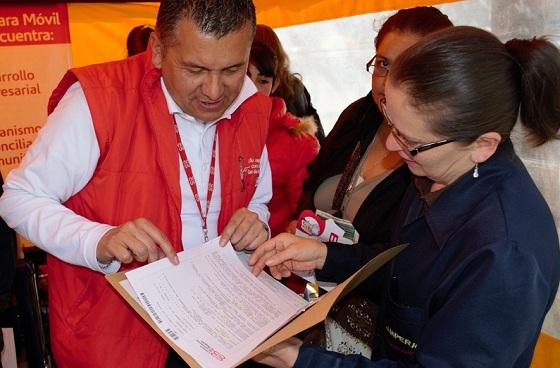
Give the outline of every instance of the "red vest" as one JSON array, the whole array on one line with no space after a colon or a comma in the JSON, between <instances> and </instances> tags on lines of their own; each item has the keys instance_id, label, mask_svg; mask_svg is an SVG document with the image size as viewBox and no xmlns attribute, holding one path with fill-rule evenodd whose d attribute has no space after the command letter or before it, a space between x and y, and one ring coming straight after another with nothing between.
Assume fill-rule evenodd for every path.
<instances>
[{"instance_id":1,"label":"red vest","mask_svg":"<svg viewBox=\"0 0 560 368\"><path fill-rule=\"evenodd\" d=\"M181 201L178 155L172 115L169 114L160 82L161 72L152 66L150 53L145 53L125 60L75 69L68 72L53 93L49 102L50 114L70 86L79 79L92 115L95 132L100 149L100 158L92 178L84 188L65 203L68 208L93 221L115 225L140 217L147 218L164 232L178 251L182 250L180 209ZM165 343L126 303L113 289L100 273L63 262L53 256L49 256L49 312L52 348L58 367L160 367L165 364L168 348ZM245 170L242 178L240 167L260 158L266 140L270 107L269 100L255 93L236 110L231 119L220 122L218 126L221 191L221 210L218 222L219 234L235 210L248 205L255 191L258 172ZM138 267L137 263L125 267Z\"/></svg>"}]
</instances>

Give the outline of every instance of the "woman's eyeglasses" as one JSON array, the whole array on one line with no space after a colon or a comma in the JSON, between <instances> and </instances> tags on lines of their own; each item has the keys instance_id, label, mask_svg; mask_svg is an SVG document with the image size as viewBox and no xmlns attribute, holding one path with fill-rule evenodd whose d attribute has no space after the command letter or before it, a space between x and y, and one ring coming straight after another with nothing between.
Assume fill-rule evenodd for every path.
<instances>
[{"instance_id":1,"label":"woman's eyeglasses","mask_svg":"<svg viewBox=\"0 0 560 368\"><path fill-rule=\"evenodd\" d=\"M389 71L389 65L388 61L376 55L373 58L366 63L366 71L374 76L383 77L387 76L387 75Z\"/></svg>"},{"instance_id":2,"label":"woman's eyeglasses","mask_svg":"<svg viewBox=\"0 0 560 368\"><path fill-rule=\"evenodd\" d=\"M411 159L419 153L456 141L453 139L445 139L429 143L419 145L413 148L411 148L412 145L400 133L394 126L387 112L385 101L381 101L381 105L384 116L393 136L398 144L402 147L404 151Z\"/></svg>"}]
</instances>

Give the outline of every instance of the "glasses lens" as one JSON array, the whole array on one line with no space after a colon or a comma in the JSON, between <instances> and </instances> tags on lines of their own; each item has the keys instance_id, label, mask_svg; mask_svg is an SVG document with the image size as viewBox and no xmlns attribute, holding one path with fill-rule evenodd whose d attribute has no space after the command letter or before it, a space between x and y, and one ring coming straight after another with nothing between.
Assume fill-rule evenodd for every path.
<instances>
[{"instance_id":1,"label":"glasses lens","mask_svg":"<svg viewBox=\"0 0 560 368\"><path fill-rule=\"evenodd\" d=\"M389 69L389 65L386 59L382 58L378 58L376 54L372 60L372 64L371 68L372 70L372 74L374 74L379 77L384 77L388 75Z\"/></svg>"},{"instance_id":2,"label":"glasses lens","mask_svg":"<svg viewBox=\"0 0 560 368\"><path fill-rule=\"evenodd\" d=\"M391 133L396 141L402 149L403 152L410 158L414 157L413 156L410 152L410 148L408 146L404 141L397 130L393 127L391 127Z\"/></svg>"}]
</instances>

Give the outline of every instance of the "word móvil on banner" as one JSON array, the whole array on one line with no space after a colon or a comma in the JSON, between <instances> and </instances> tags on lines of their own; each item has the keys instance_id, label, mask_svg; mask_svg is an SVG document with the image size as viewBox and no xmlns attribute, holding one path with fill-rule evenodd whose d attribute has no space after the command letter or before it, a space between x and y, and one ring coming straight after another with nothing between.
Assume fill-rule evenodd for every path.
<instances>
[{"instance_id":1,"label":"word m\u00f3vil on banner","mask_svg":"<svg viewBox=\"0 0 560 368\"><path fill-rule=\"evenodd\" d=\"M60 17L58 12L53 12L48 15L44 15L41 13L23 13L21 16L21 22L19 17L15 16L10 16L0 17L0 27L15 27L20 26L20 24L24 26L29 25L39 26L50 25L61 25Z\"/></svg>"},{"instance_id":2,"label":"word m\u00f3vil on banner","mask_svg":"<svg viewBox=\"0 0 560 368\"><path fill-rule=\"evenodd\" d=\"M60 17L58 12L53 12L49 14L35 13L25 13L21 14L21 18L17 16L0 16L0 28L33 26L44 27L61 25ZM51 31L38 31L34 29L23 31L20 28L15 30L9 31L0 30L0 45L5 44L27 42L45 42L54 41L56 35Z\"/></svg>"}]
</instances>

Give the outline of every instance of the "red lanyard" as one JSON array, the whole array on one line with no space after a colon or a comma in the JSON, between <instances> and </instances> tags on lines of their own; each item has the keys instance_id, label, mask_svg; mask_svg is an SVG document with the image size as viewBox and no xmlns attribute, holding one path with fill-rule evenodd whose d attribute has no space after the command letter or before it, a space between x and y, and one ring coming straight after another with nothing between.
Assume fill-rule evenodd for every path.
<instances>
[{"instance_id":1,"label":"red lanyard","mask_svg":"<svg viewBox=\"0 0 560 368\"><path fill-rule=\"evenodd\" d=\"M208 237L207 216L209 211L212 195L214 188L215 165L216 157L216 132L214 135L214 139L213 143L209 177L208 182L208 188L205 212L202 211L202 207L195 179L183 145L181 139L176 121L174 120L178 151L190 186L201 217L201 224L205 242L209 241Z\"/></svg>"}]
</instances>

